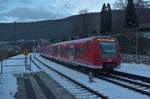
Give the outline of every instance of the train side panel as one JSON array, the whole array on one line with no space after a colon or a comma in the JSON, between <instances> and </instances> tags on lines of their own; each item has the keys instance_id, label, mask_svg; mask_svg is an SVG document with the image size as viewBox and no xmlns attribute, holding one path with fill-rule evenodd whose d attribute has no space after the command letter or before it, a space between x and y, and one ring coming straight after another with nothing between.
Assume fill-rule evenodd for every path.
<instances>
[{"instance_id":1,"label":"train side panel","mask_svg":"<svg viewBox=\"0 0 150 99\"><path fill-rule=\"evenodd\" d=\"M65 43L52 44L51 46L45 47L41 50L46 49L47 51L43 52L48 55L52 58L65 62L73 63L73 64L77 65L81 65L81 66L93 68L98 69L104 68L108 66L114 68L116 68L117 65L118 67L121 61L119 46L117 43L118 42L113 42L116 44L117 52L115 56L108 57L104 56L103 46L101 46L99 40L98 42L98 37L92 37L90 38L79 40L64 42ZM111 42L106 42L106 44L105 46L106 48L109 46L106 46L107 45L111 44ZM109 40L109 38L106 38L106 40Z\"/></svg>"}]
</instances>

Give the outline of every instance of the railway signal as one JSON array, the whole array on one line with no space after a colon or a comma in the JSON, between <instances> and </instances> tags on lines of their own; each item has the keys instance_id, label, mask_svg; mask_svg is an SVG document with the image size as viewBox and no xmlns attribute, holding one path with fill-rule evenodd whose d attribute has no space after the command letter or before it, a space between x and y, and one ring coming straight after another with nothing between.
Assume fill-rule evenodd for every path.
<instances>
[{"instance_id":1,"label":"railway signal","mask_svg":"<svg viewBox=\"0 0 150 99\"><path fill-rule=\"evenodd\" d=\"M27 48L26 47L23 51L23 53L25 56L29 55L29 52Z\"/></svg>"},{"instance_id":2,"label":"railway signal","mask_svg":"<svg viewBox=\"0 0 150 99\"><path fill-rule=\"evenodd\" d=\"M31 67L32 66L28 65L28 58L29 52L27 48L26 47L23 51L23 53L25 57L25 59L24 63L27 70L31 71Z\"/></svg>"}]
</instances>

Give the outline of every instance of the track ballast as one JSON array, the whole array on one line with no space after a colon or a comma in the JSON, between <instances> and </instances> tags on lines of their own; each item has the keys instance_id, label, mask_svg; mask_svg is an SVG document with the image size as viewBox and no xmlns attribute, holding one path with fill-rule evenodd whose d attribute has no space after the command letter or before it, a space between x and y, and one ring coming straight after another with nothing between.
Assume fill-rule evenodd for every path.
<instances>
[{"instance_id":1,"label":"track ballast","mask_svg":"<svg viewBox=\"0 0 150 99\"><path fill-rule=\"evenodd\" d=\"M137 92L141 94L146 95L150 97L150 78L142 76L131 74L123 72L117 71L108 71L110 72L106 71L108 72L101 70L103 71L96 71L92 70L95 77L96 77L105 81L121 86L121 87L126 88L133 91ZM42 55L41 56L43 57L57 63L69 68L74 69L80 72L87 74L90 74L88 73L92 71L90 70L89 72L89 69L86 69L80 66L79 67L75 66L74 66L71 64L67 64L63 62L58 61L53 59L51 59Z\"/></svg>"},{"instance_id":2,"label":"track ballast","mask_svg":"<svg viewBox=\"0 0 150 99\"><path fill-rule=\"evenodd\" d=\"M65 84L64 86L62 82L62 86L65 87L66 87L67 90L73 94L75 94L75 97L79 99L108 99L108 97L104 95L103 94L96 91L88 87L83 84L82 84L79 82L73 79L68 76L67 76L62 73L61 73L54 69L49 66L38 59L34 56L34 59L40 63L47 68L52 70L56 72L59 76L62 76L59 78L62 78L66 81L72 85L72 87L68 88ZM57 80L59 80L58 78Z\"/></svg>"}]
</instances>

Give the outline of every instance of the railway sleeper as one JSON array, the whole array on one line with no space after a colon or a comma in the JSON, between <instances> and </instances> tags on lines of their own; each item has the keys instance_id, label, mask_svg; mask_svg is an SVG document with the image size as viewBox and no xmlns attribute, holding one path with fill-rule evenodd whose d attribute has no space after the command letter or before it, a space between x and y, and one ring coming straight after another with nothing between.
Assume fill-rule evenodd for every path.
<instances>
[{"instance_id":1,"label":"railway sleeper","mask_svg":"<svg viewBox=\"0 0 150 99\"><path fill-rule=\"evenodd\" d=\"M150 97L150 93L146 91L135 88L131 86L125 85L127 84L120 83L116 81L109 79L105 77L100 76L102 77L99 76L100 80L101 79L109 82L123 87L134 91L148 96Z\"/></svg>"},{"instance_id":2,"label":"railway sleeper","mask_svg":"<svg viewBox=\"0 0 150 99\"><path fill-rule=\"evenodd\" d=\"M53 70L57 73L69 80L75 83L81 87L82 88L87 90L91 93L92 93L98 97L101 97L103 99L107 99L109 98L100 93L89 88L79 82L78 82L63 74L51 68ZM45 66L45 67L50 68L49 66L38 59L34 56L35 59Z\"/></svg>"}]
</instances>

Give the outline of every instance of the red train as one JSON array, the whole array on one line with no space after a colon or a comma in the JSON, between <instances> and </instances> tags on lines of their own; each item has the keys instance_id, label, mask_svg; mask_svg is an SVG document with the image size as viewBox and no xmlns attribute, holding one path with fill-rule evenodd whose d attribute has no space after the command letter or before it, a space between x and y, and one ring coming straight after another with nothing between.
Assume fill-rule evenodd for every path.
<instances>
[{"instance_id":1,"label":"red train","mask_svg":"<svg viewBox=\"0 0 150 99\"><path fill-rule=\"evenodd\" d=\"M40 49L43 54L51 58L61 61L69 63L76 65L84 66L89 68L98 69L106 68L107 69L113 69L119 67L121 61L120 48L118 42L115 38L111 37L103 36L93 36L93 37L81 39L69 41L58 43L41 47L41 49Z\"/></svg>"}]
</instances>

